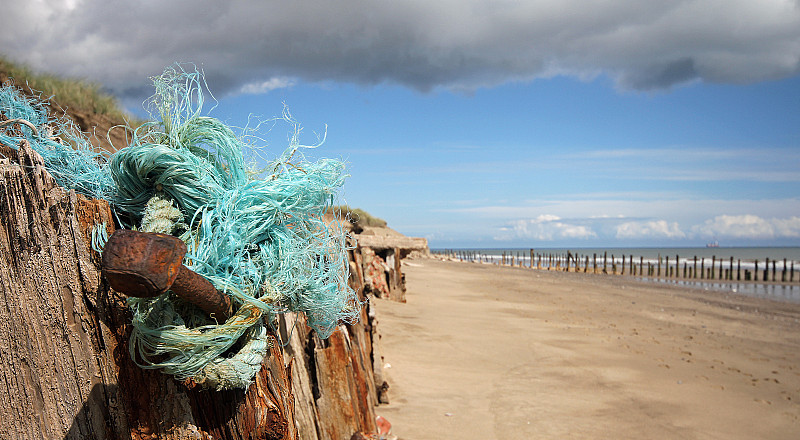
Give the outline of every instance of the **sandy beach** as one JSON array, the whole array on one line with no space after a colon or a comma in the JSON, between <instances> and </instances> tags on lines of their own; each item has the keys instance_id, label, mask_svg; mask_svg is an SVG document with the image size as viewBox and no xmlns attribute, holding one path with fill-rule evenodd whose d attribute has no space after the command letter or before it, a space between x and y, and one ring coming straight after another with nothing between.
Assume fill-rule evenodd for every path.
<instances>
[{"instance_id":1,"label":"sandy beach","mask_svg":"<svg viewBox=\"0 0 800 440\"><path fill-rule=\"evenodd\" d=\"M676 287L641 283L627 277L542 271L469 263L411 260L404 264L408 288L406 304L376 299L382 347L391 403L376 409L393 424L393 433L403 440L460 439L800 439L800 305Z\"/></svg>"}]
</instances>

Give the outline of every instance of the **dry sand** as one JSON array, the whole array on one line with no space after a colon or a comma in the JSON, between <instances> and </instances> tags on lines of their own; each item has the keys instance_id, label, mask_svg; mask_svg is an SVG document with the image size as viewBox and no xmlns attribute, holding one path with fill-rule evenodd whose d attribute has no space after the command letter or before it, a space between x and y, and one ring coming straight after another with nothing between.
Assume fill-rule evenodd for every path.
<instances>
[{"instance_id":1,"label":"dry sand","mask_svg":"<svg viewBox=\"0 0 800 440\"><path fill-rule=\"evenodd\" d=\"M406 304L376 300L391 403L376 410L393 424L393 433L403 440L460 439L800 439L800 305L638 282L627 277L554 272L432 260L415 260L404 266L408 287Z\"/></svg>"}]
</instances>

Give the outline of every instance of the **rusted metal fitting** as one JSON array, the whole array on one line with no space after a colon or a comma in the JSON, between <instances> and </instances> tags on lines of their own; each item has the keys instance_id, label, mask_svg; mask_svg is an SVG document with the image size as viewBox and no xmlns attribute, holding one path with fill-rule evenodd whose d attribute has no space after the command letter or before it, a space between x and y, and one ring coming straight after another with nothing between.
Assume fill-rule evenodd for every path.
<instances>
[{"instance_id":1,"label":"rusted metal fitting","mask_svg":"<svg viewBox=\"0 0 800 440\"><path fill-rule=\"evenodd\" d=\"M208 313L214 318L224 321L231 316L231 302L229 297L221 293L205 278L181 264L188 248L181 240L168 234L150 233L121 229L114 232L105 245L102 257L103 273L110 285L114 290L129 296L140 297L152 297L160 295L169 290Z\"/></svg>"}]
</instances>

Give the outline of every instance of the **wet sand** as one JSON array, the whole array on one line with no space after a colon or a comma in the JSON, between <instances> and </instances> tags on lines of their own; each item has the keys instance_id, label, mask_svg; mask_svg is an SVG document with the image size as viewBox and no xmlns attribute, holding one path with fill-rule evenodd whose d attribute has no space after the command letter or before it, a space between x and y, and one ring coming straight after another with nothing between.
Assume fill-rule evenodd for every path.
<instances>
[{"instance_id":1,"label":"wet sand","mask_svg":"<svg viewBox=\"0 0 800 440\"><path fill-rule=\"evenodd\" d=\"M403 440L460 439L800 439L800 305L641 282L622 276L576 274L433 260L413 260L404 265L408 290L405 304L376 299L382 347L391 403L376 409L393 424L393 433Z\"/></svg>"}]
</instances>

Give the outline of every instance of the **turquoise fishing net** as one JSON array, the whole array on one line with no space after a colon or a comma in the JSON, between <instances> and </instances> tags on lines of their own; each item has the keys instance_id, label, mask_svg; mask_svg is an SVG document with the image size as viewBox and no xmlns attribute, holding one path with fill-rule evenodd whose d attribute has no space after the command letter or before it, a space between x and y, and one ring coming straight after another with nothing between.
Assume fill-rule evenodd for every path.
<instances>
[{"instance_id":1,"label":"turquoise fishing net","mask_svg":"<svg viewBox=\"0 0 800 440\"><path fill-rule=\"evenodd\" d=\"M45 166L59 185L90 197L109 200L114 190L111 176L101 164L107 160L109 153L94 148L86 135L67 117L50 117L45 103L37 99L26 97L10 84L0 85L0 143L16 149L22 140L28 140L31 145L43 158Z\"/></svg>"},{"instance_id":2,"label":"turquoise fishing net","mask_svg":"<svg viewBox=\"0 0 800 440\"><path fill-rule=\"evenodd\" d=\"M301 152L296 124L286 112L278 121L288 122L292 129L288 148L266 166L266 171L254 172L255 165L245 160L245 151L260 155L261 149L244 140L254 136L237 136L231 128L215 118L202 115L204 82L202 74L174 65L153 79L156 93L145 103L154 120L134 129L130 145L108 157L99 152L67 122L48 118L45 106L21 96L9 85L0 89L0 108L6 119L26 119L36 126L50 126L59 137L68 136L68 142L59 142L17 123L14 129L0 128L0 141L13 147L24 137L45 160L45 164L60 185L86 195L109 201L123 227L171 233L180 237L188 246L185 264L211 281L217 289L233 298L235 314L225 322L217 322L170 293L154 298L130 298L128 302L133 312L133 331L130 342L131 356L141 367L160 369L176 377L219 389L248 387L268 349L266 327L279 312L304 312L310 326L325 339L341 324L357 321L361 304L348 282L346 234L340 221L323 219L347 177L343 162L327 159L309 161Z\"/></svg>"}]
</instances>

